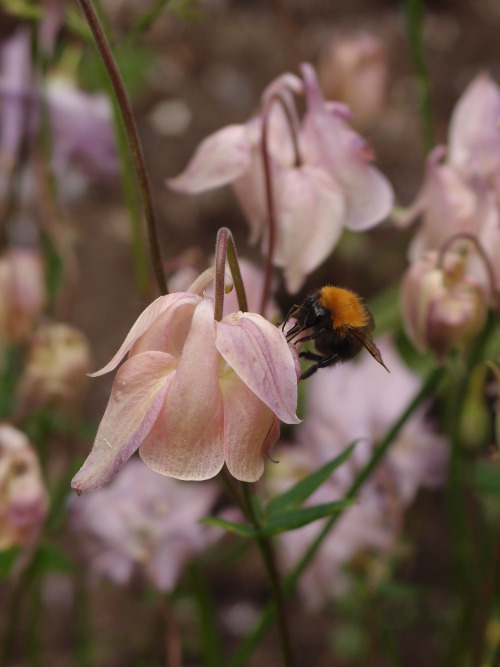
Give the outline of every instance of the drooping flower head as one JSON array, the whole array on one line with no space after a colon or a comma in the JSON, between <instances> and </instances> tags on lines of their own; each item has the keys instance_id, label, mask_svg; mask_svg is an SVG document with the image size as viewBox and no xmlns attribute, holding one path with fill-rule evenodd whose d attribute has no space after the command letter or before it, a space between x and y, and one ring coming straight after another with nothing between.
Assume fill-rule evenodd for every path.
<instances>
[{"instance_id":1,"label":"drooping flower head","mask_svg":"<svg viewBox=\"0 0 500 667\"><path fill-rule=\"evenodd\" d=\"M368 229L384 219L391 209L393 196L390 184L370 163L374 156L364 140L348 126L349 113L345 106L326 102L321 92L314 69L308 63L301 66L302 79L292 74L281 75L267 87L262 96L263 112L245 124L229 126L204 139L184 172L167 182L173 189L193 193L232 183L250 225L252 242L262 238L267 249L268 231L266 225L269 215L265 184L271 178L276 221L276 247L272 260L275 265L283 268L288 290L293 293L298 291L306 276L328 257L339 239L344 226L359 231ZM299 120L292 95L305 93L307 109L303 121ZM264 170L263 149L264 126L268 129L265 149L269 160L269 174Z\"/></svg>"},{"instance_id":2,"label":"drooping flower head","mask_svg":"<svg viewBox=\"0 0 500 667\"><path fill-rule=\"evenodd\" d=\"M165 475L187 480L203 480L216 476L225 462L232 476L245 481L255 481L262 475L265 457L279 435L279 421L296 424L297 376L294 354L282 332L258 314L238 312L227 315L220 322L214 319L213 299L182 291L158 298L139 317L114 357L96 376L113 370L128 352L128 358L117 373L109 402L99 428L92 451L71 485L80 493L105 484L138 448L141 457L151 469Z\"/></svg>"}]
</instances>

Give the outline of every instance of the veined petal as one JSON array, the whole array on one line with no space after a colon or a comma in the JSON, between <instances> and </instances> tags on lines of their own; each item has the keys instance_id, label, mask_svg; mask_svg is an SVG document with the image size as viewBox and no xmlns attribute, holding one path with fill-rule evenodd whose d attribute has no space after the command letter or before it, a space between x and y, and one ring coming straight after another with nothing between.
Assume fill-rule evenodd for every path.
<instances>
[{"instance_id":1,"label":"veined petal","mask_svg":"<svg viewBox=\"0 0 500 667\"><path fill-rule=\"evenodd\" d=\"M202 299L194 312L192 322L168 397L153 428L140 447L141 458L155 472L180 479L201 480L213 477L221 470L224 461L223 444L223 411L218 378L219 355L215 346L215 325L212 300Z\"/></svg>"},{"instance_id":2,"label":"veined petal","mask_svg":"<svg viewBox=\"0 0 500 667\"><path fill-rule=\"evenodd\" d=\"M210 189L227 184L236 179L248 168L250 161L250 147L247 136L245 125L230 125L212 134L201 142L186 169L177 177L168 179L167 183L172 189L187 192L194 194Z\"/></svg>"},{"instance_id":3,"label":"veined petal","mask_svg":"<svg viewBox=\"0 0 500 667\"><path fill-rule=\"evenodd\" d=\"M231 475L239 480L249 482L257 481L264 472L264 457L274 442L268 443L268 436L272 430L274 436L278 435L273 427L276 417L272 410L264 404L231 369L222 375L220 383L224 407L224 448L226 464Z\"/></svg>"},{"instance_id":4,"label":"veined petal","mask_svg":"<svg viewBox=\"0 0 500 667\"><path fill-rule=\"evenodd\" d=\"M81 469L72 480L72 487L79 493L87 492L108 482L137 449L152 427L160 411L172 379L175 375L175 359L170 355L160 352L145 352L126 361L117 373L107 407L103 417L91 452Z\"/></svg>"},{"instance_id":5,"label":"veined petal","mask_svg":"<svg viewBox=\"0 0 500 667\"><path fill-rule=\"evenodd\" d=\"M187 303L196 303L201 298L193 294L181 292L159 297L146 308L141 314L132 327L118 351L111 360L101 370L89 375L93 378L104 374L114 369L128 352L139 338L148 331L158 317L165 311L175 306L179 306L182 302Z\"/></svg>"},{"instance_id":6,"label":"veined petal","mask_svg":"<svg viewBox=\"0 0 500 667\"><path fill-rule=\"evenodd\" d=\"M297 396L297 380L294 359L284 336L281 331L260 315L240 312L231 314L216 324L217 328L216 346L223 358L255 395L259 397L275 414L284 423L299 423L300 419L296 416Z\"/></svg>"}]
</instances>

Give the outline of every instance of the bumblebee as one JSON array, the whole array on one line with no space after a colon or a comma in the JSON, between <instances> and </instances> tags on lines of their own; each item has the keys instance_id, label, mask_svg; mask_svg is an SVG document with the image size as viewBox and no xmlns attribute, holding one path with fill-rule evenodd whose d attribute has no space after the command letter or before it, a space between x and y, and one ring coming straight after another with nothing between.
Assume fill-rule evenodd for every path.
<instances>
[{"instance_id":1,"label":"bumblebee","mask_svg":"<svg viewBox=\"0 0 500 667\"><path fill-rule=\"evenodd\" d=\"M327 285L318 290L301 305L294 305L290 310L282 326L283 331L288 321L294 318L295 324L285 333L288 343L301 344L312 340L315 352L307 350L300 352L299 357L315 362L301 376L301 380L311 376L319 369L347 361L356 356L363 347L387 370L380 353L372 338L375 325L372 315L355 292L343 288Z\"/></svg>"}]
</instances>

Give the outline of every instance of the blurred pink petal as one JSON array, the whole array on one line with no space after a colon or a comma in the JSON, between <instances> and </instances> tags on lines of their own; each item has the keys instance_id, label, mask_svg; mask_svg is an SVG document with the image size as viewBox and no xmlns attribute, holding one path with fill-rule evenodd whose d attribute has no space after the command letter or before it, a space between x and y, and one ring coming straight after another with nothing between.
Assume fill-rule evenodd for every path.
<instances>
[{"instance_id":1,"label":"blurred pink petal","mask_svg":"<svg viewBox=\"0 0 500 667\"><path fill-rule=\"evenodd\" d=\"M312 164L323 169L342 186L346 200L345 226L356 231L363 231L382 221L390 213L393 203L393 191L388 181L376 168L369 164L372 155L363 138L350 129L340 116L329 109L320 90L315 71L309 63L302 63L301 70L305 83L307 111L303 121L301 145L307 160Z\"/></svg>"},{"instance_id":2,"label":"blurred pink petal","mask_svg":"<svg viewBox=\"0 0 500 667\"><path fill-rule=\"evenodd\" d=\"M344 197L341 188L324 171L303 165L297 168L283 171L277 183L277 194L280 202L276 252L274 261L277 266L283 267L287 286L287 291L292 294L296 293L302 285L306 276L319 266L330 254L338 241L342 232L342 226L345 209Z\"/></svg>"},{"instance_id":3,"label":"blurred pink petal","mask_svg":"<svg viewBox=\"0 0 500 667\"><path fill-rule=\"evenodd\" d=\"M194 194L229 183L239 177L249 167L251 146L249 142L245 125L231 125L216 132L202 141L185 170L178 176L167 181L168 185L173 189Z\"/></svg>"},{"instance_id":4,"label":"blurred pink petal","mask_svg":"<svg viewBox=\"0 0 500 667\"><path fill-rule=\"evenodd\" d=\"M500 170L500 88L487 73L482 73L471 82L455 106L450 123L449 134L449 163L467 176L477 174L487 179Z\"/></svg>"}]
</instances>

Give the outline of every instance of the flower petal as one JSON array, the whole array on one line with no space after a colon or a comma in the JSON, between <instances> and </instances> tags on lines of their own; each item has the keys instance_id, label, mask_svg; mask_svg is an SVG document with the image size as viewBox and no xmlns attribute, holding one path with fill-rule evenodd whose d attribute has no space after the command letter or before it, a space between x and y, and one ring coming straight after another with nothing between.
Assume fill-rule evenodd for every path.
<instances>
[{"instance_id":1,"label":"flower petal","mask_svg":"<svg viewBox=\"0 0 500 667\"><path fill-rule=\"evenodd\" d=\"M329 255L340 237L345 209L343 192L337 183L324 171L304 165L294 169L284 170L278 183L277 200L278 221L276 253L274 263L278 266L284 267L288 292L294 294L299 290L306 276L324 261ZM308 220L308 224L304 224L304 220Z\"/></svg>"},{"instance_id":2,"label":"flower petal","mask_svg":"<svg viewBox=\"0 0 500 667\"><path fill-rule=\"evenodd\" d=\"M264 456L269 450L279 433L279 428L277 435L272 426L277 420L274 414L249 388L233 371L229 370L221 377L221 388L224 407L224 450L226 464L231 475L241 481L252 482L256 481L262 476L264 469ZM275 437L272 443L268 443L268 435L272 430Z\"/></svg>"},{"instance_id":3,"label":"flower petal","mask_svg":"<svg viewBox=\"0 0 500 667\"><path fill-rule=\"evenodd\" d=\"M387 179L374 167L367 162L373 157L364 139L350 128L338 113L332 112L326 104L320 89L315 71L309 63L304 63L301 68L305 83L306 96L308 109L303 121L301 143L304 155L309 162L327 170L343 187L346 199L346 215L343 225L358 232L367 229L381 221L389 214L393 204L393 190Z\"/></svg>"},{"instance_id":4,"label":"flower petal","mask_svg":"<svg viewBox=\"0 0 500 667\"><path fill-rule=\"evenodd\" d=\"M205 297L194 311L192 322L169 394L157 421L140 448L141 459L155 472L180 479L201 480L213 477L221 470L224 461L223 444L223 411L218 379L219 355L215 346L215 322L213 316L213 301Z\"/></svg>"},{"instance_id":5,"label":"flower petal","mask_svg":"<svg viewBox=\"0 0 500 667\"><path fill-rule=\"evenodd\" d=\"M195 304L201 299L197 295L181 292L159 297L144 310L136 321L127 335L124 342L111 360L101 370L89 375L92 377L100 376L114 369L129 351L137 340L149 330L157 318L165 311L175 306L180 306L182 302Z\"/></svg>"},{"instance_id":6,"label":"flower petal","mask_svg":"<svg viewBox=\"0 0 500 667\"><path fill-rule=\"evenodd\" d=\"M297 379L294 360L283 333L263 317L256 313L232 313L217 324L216 346L223 358L255 395L259 397L276 415L284 423L300 423L295 413L297 404Z\"/></svg>"},{"instance_id":7,"label":"flower petal","mask_svg":"<svg viewBox=\"0 0 500 667\"><path fill-rule=\"evenodd\" d=\"M174 374L175 360L172 356L161 352L145 352L126 361L117 373L107 407L103 417L91 452L81 469L72 480L72 486L79 494L106 484L137 449L152 427L159 413Z\"/></svg>"},{"instance_id":8,"label":"flower petal","mask_svg":"<svg viewBox=\"0 0 500 667\"><path fill-rule=\"evenodd\" d=\"M250 161L250 148L245 125L230 125L212 134L201 142L186 169L178 176L167 181L168 186L175 190L187 192L194 194L210 189L227 184L236 179L248 168Z\"/></svg>"}]
</instances>

